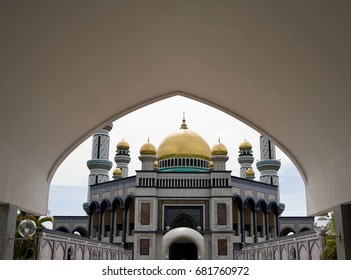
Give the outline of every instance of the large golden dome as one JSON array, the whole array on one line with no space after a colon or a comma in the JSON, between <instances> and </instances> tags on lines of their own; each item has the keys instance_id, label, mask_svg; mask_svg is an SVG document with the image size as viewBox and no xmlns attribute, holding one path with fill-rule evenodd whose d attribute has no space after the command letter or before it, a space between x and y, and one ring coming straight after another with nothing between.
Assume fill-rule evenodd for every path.
<instances>
[{"instance_id":1,"label":"large golden dome","mask_svg":"<svg viewBox=\"0 0 351 280\"><path fill-rule=\"evenodd\" d=\"M208 144L200 135L193 131L188 129L184 117L183 122L180 129L172 133L162 141L158 148L157 153L158 159L156 160L161 160L167 158L177 158L181 157L194 158L199 158L207 160L210 160L211 154L211 150Z\"/></svg>"}]
</instances>

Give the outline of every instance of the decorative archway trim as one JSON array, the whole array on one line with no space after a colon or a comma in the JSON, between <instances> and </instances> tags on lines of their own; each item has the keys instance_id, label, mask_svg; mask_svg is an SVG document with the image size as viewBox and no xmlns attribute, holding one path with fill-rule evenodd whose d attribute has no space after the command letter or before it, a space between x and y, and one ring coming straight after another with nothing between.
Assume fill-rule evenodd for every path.
<instances>
[{"instance_id":1,"label":"decorative archway trim","mask_svg":"<svg viewBox=\"0 0 351 280\"><path fill-rule=\"evenodd\" d=\"M197 246L198 250L198 259L203 259L204 253L204 238L200 233L193 229L185 227L180 227L172 230L168 232L163 236L162 247L162 253L163 259L167 259L170 257L168 256L169 248L173 242L180 240L188 240L192 242Z\"/></svg>"}]
</instances>

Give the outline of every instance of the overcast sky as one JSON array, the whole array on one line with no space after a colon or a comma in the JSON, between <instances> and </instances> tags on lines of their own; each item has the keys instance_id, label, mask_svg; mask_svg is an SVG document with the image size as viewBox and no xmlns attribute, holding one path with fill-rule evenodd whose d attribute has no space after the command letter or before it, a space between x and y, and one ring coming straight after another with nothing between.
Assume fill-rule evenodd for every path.
<instances>
[{"instance_id":1,"label":"overcast sky","mask_svg":"<svg viewBox=\"0 0 351 280\"><path fill-rule=\"evenodd\" d=\"M141 163L138 158L140 147L149 140L157 148L161 141L171 133L179 129L185 111L188 128L200 134L208 143L211 148L220 140L227 147L229 159L227 163L227 170L232 170L232 175L239 176L240 167L237 161L239 146L245 139L253 145L253 151L255 159L253 166L256 176L255 180L259 180L259 174L255 165L260 156L259 151L259 133L232 117L212 107L184 97L177 96L157 102L133 112L115 121L110 136L110 159L113 163L113 167L110 171L110 177L115 166L114 157L117 143L123 139L130 144L131 160L129 167L129 175L135 175L135 170L141 170ZM91 158L92 136L71 153L58 169L51 183L49 197L49 211L51 215L85 215L82 205L87 199L87 188L89 171L85 162ZM281 159L282 165L278 174L280 178L280 200L286 207L283 216L306 216L306 208L305 189L303 181L295 166L284 153L277 148L277 159Z\"/></svg>"}]
</instances>

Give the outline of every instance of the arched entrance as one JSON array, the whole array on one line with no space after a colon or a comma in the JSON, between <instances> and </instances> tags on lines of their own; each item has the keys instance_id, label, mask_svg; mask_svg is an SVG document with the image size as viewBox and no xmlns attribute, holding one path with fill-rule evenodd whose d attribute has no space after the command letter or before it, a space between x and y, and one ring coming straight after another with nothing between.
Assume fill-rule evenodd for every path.
<instances>
[{"instance_id":1,"label":"arched entrance","mask_svg":"<svg viewBox=\"0 0 351 280\"><path fill-rule=\"evenodd\" d=\"M169 248L169 260L197 260L198 258L198 249L196 245L192 242L190 242L187 240L180 240L171 244Z\"/></svg>"},{"instance_id":2,"label":"arched entrance","mask_svg":"<svg viewBox=\"0 0 351 280\"><path fill-rule=\"evenodd\" d=\"M192 260L197 259L203 259L204 253L204 238L200 233L193 229L185 227L178 227L166 233L163 237L162 247L162 251L163 259L171 259L173 260L186 259Z\"/></svg>"}]
</instances>

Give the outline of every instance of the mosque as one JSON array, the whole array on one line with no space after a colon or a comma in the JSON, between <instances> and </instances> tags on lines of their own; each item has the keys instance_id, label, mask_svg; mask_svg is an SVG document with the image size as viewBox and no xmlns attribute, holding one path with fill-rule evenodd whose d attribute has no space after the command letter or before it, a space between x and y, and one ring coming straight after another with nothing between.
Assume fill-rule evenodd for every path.
<instances>
[{"instance_id":1,"label":"mosque","mask_svg":"<svg viewBox=\"0 0 351 280\"><path fill-rule=\"evenodd\" d=\"M300 217L298 224L295 217L280 217L284 209L284 204L280 203L278 171L281 165L275 154L275 145L265 136L260 136L260 160L255 164L260 173L259 181L254 180L255 174L252 168L254 158L251 144L246 140L238 146L238 161L240 165L240 177L232 176L226 165L229 158L227 147L219 141L212 147L198 134L189 128L183 115L180 128L166 137L157 148L148 140L140 149L141 170L137 170L135 176L128 176L128 165L131 159L129 144L124 140L118 143L114 160L116 164L113 173L113 181L108 177L113 164L109 159L109 134L112 129L112 124L108 125L93 135L92 154L91 159L86 162L90 171L88 200L83 206L87 215L80 223L80 234L97 240L120 245L127 249L132 250L134 259L233 259L234 251L240 250L244 246L277 238L291 231L298 232L313 229L313 218ZM54 229L73 232L73 225L68 229L66 216L65 225L59 216Z\"/></svg>"}]
</instances>

